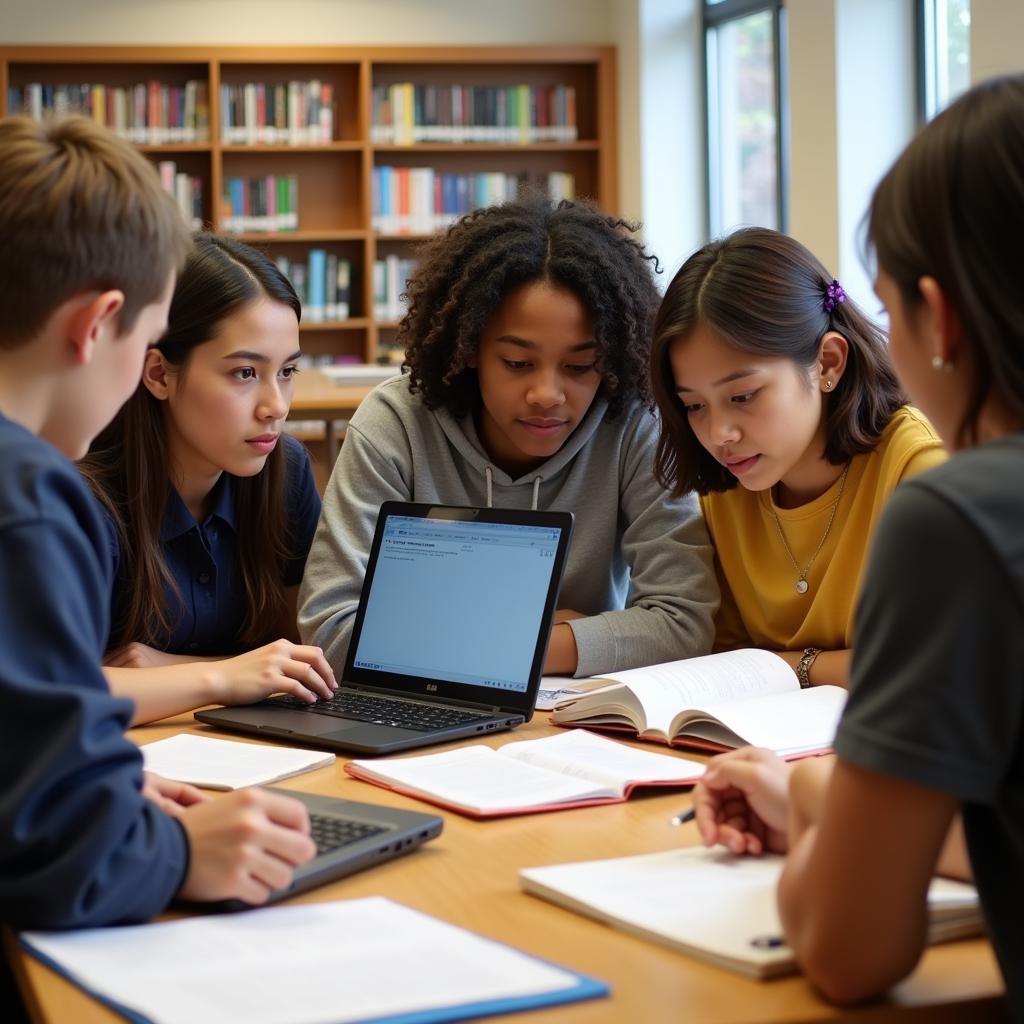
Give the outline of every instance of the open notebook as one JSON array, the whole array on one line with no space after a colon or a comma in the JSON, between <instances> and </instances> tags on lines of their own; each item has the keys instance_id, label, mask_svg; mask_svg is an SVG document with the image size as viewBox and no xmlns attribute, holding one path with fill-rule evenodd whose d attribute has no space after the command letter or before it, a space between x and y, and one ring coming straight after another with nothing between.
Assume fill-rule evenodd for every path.
<instances>
[{"instance_id":1,"label":"open notebook","mask_svg":"<svg viewBox=\"0 0 1024 1024\"><path fill-rule=\"evenodd\" d=\"M520 887L527 892L636 935L755 978L768 978L798 970L793 953L784 943L776 903L776 887L785 860L782 856L737 857L719 848L692 847L647 855L524 869L520 873ZM935 878L929 892L930 927L929 940L935 942L977 934L982 930L982 918L976 890L968 884Z\"/></svg>"}]
</instances>

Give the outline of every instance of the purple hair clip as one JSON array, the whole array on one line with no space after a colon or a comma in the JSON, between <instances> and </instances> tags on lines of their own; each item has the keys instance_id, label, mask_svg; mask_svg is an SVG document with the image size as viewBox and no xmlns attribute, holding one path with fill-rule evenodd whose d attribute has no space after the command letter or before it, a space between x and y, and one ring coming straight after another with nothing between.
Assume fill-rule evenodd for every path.
<instances>
[{"instance_id":1,"label":"purple hair clip","mask_svg":"<svg viewBox=\"0 0 1024 1024\"><path fill-rule=\"evenodd\" d=\"M847 295L838 280L833 279L831 283L827 286L823 303L824 312L832 313L835 308L846 301Z\"/></svg>"}]
</instances>

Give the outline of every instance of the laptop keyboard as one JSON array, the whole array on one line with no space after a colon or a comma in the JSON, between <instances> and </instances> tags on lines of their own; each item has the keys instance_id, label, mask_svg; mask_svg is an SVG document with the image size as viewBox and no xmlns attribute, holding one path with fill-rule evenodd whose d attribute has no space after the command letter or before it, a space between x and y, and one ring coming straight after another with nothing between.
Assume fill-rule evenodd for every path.
<instances>
[{"instance_id":1,"label":"laptop keyboard","mask_svg":"<svg viewBox=\"0 0 1024 1024\"><path fill-rule=\"evenodd\" d=\"M443 706L410 703L382 698L343 689L339 689L330 699L322 699L311 705L293 696L274 697L274 704L352 720L420 731L431 731L463 724L488 717L474 711L464 711Z\"/></svg>"},{"instance_id":2,"label":"laptop keyboard","mask_svg":"<svg viewBox=\"0 0 1024 1024\"><path fill-rule=\"evenodd\" d=\"M317 856L321 856L370 836L386 831L385 827L373 825L365 822L312 813L309 815L311 826L311 836L317 847Z\"/></svg>"}]
</instances>

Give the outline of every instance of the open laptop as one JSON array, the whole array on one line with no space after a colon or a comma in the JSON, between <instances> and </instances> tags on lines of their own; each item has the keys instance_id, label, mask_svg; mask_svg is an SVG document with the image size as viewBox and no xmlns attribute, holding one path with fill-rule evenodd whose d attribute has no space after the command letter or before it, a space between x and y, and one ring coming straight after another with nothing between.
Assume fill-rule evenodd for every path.
<instances>
[{"instance_id":1,"label":"open laptop","mask_svg":"<svg viewBox=\"0 0 1024 1024\"><path fill-rule=\"evenodd\" d=\"M296 868L290 887L273 892L267 902L273 903L409 852L442 833L443 821L437 814L429 814L287 790L276 790L307 805L312 835L318 851L311 861ZM238 900L229 900L204 907L218 911L249 909L250 905Z\"/></svg>"},{"instance_id":2,"label":"open laptop","mask_svg":"<svg viewBox=\"0 0 1024 1024\"><path fill-rule=\"evenodd\" d=\"M257 704L196 712L197 720L225 729L347 752L384 754L515 727L532 716L573 522L571 513L469 508L385 501L380 510L342 679L334 697L309 705L291 696L274 697Z\"/></svg>"}]
</instances>

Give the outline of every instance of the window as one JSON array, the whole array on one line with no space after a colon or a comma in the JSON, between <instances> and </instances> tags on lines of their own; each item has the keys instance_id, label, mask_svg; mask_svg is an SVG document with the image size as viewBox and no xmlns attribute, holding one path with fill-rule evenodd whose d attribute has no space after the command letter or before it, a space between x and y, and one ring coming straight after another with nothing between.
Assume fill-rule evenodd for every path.
<instances>
[{"instance_id":1,"label":"window","mask_svg":"<svg viewBox=\"0 0 1024 1024\"><path fill-rule=\"evenodd\" d=\"M929 120L970 86L970 0L920 0L919 37L921 80L921 113L924 120Z\"/></svg>"},{"instance_id":2,"label":"window","mask_svg":"<svg viewBox=\"0 0 1024 1024\"><path fill-rule=\"evenodd\" d=\"M784 116L783 17L782 0L706 0L703 13L706 57L708 213L709 234L714 238L740 225L757 225L785 230Z\"/></svg>"}]
</instances>

